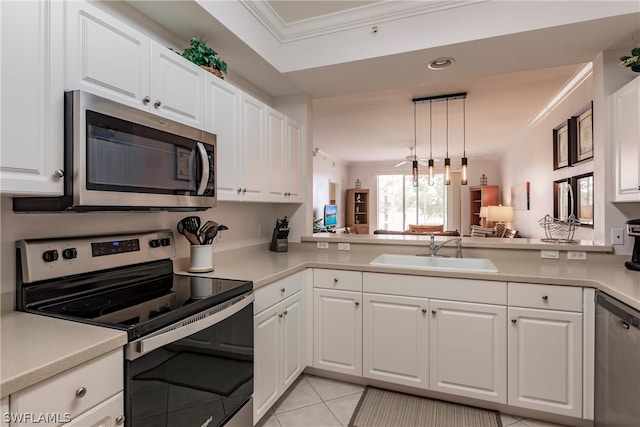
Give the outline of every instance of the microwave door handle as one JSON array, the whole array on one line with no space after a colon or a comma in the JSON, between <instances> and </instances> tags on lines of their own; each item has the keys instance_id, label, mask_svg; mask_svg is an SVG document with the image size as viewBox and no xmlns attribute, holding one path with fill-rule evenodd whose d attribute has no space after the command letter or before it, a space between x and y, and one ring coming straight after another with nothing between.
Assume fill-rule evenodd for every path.
<instances>
[{"instance_id":1,"label":"microwave door handle","mask_svg":"<svg viewBox=\"0 0 640 427\"><path fill-rule=\"evenodd\" d=\"M196 193L198 195L203 195L207 187L209 179L209 162L207 152L204 146L201 142L197 142L196 145L201 161L202 173L202 177Z\"/></svg>"}]
</instances>

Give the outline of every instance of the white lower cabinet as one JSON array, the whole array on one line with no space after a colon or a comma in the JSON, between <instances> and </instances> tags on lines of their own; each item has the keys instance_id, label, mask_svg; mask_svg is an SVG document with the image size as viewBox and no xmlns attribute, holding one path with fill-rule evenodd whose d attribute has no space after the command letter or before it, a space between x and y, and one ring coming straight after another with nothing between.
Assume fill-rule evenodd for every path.
<instances>
[{"instance_id":1,"label":"white lower cabinet","mask_svg":"<svg viewBox=\"0 0 640 427\"><path fill-rule=\"evenodd\" d=\"M2 414L2 418L0 420L0 427L9 427L9 420L6 418L10 412L9 411L9 396L7 396L0 399L0 414Z\"/></svg>"},{"instance_id":2,"label":"white lower cabinet","mask_svg":"<svg viewBox=\"0 0 640 427\"><path fill-rule=\"evenodd\" d=\"M582 417L582 313L509 307L508 315L510 320L508 353L509 405L578 417Z\"/></svg>"},{"instance_id":3,"label":"white lower cabinet","mask_svg":"<svg viewBox=\"0 0 640 427\"><path fill-rule=\"evenodd\" d=\"M509 283L508 373L509 405L575 417L582 418L583 398L583 289L578 287L541 285L518 283Z\"/></svg>"},{"instance_id":4,"label":"white lower cabinet","mask_svg":"<svg viewBox=\"0 0 640 427\"><path fill-rule=\"evenodd\" d=\"M67 420L70 426L114 426L124 423L124 411L122 395L123 389L123 356L120 349L94 359L32 386L26 388L15 393L10 396L10 412L17 415L28 414L54 416L58 422L54 425L60 425ZM24 419L25 422L12 422L11 426L27 426L43 424Z\"/></svg>"},{"instance_id":5,"label":"white lower cabinet","mask_svg":"<svg viewBox=\"0 0 640 427\"><path fill-rule=\"evenodd\" d=\"M429 306L430 326L429 353L430 375L429 388L433 390L500 403L507 403L507 380L506 357L507 334L505 329L506 317L506 306L438 300L431 299Z\"/></svg>"},{"instance_id":6,"label":"white lower cabinet","mask_svg":"<svg viewBox=\"0 0 640 427\"><path fill-rule=\"evenodd\" d=\"M362 311L361 304L362 292L347 291L315 288L314 293L314 314L313 319L314 347L314 367L357 376L362 376Z\"/></svg>"},{"instance_id":7,"label":"white lower cabinet","mask_svg":"<svg viewBox=\"0 0 640 427\"><path fill-rule=\"evenodd\" d=\"M253 421L255 425L302 372L305 366L305 323L303 293L301 287L302 273L259 289L256 295L256 301L261 300L259 304L256 304L256 311L260 311L254 316L254 403L254 416ZM277 294L281 294L283 299L265 309L261 309L265 304L262 300L267 300L272 297L277 298ZM295 291L292 295L286 296L291 291Z\"/></svg>"},{"instance_id":8,"label":"white lower cabinet","mask_svg":"<svg viewBox=\"0 0 640 427\"><path fill-rule=\"evenodd\" d=\"M429 318L428 314L429 300L424 298L420 298L364 293L363 298L364 305L363 316L363 377L381 380L421 388L427 388L429 381L429 357L428 350Z\"/></svg>"}]
</instances>

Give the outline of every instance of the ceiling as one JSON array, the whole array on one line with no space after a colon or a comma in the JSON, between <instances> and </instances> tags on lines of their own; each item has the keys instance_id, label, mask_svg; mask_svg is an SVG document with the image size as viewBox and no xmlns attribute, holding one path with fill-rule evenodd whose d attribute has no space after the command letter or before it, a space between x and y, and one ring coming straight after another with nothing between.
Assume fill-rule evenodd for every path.
<instances>
[{"instance_id":1,"label":"ceiling","mask_svg":"<svg viewBox=\"0 0 640 427\"><path fill-rule=\"evenodd\" d=\"M221 7L215 2L199 0L195 2L173 1L132 1L128 3L187 41L195 33L214 42L215 48L229 64L229 80L239 79L255 86L274 98L297 94L308 94L313 100L313 146L345 163L402 161L415 141L418 157L429 157L429 107L432 107L431 143L434 158L444 157L447 141L450 158L462 157L463 145L469 158L495 157L520 134L572 77L601 52L607 50L629 50L640 41L640 6L638 2L584 1L554 2L554 10L564 6L567 13L549 14L548 6L537 6L541 15L517 16L518 9L513 9L505 16L488 25L478 12L500 7L523 8L536 2L455 1L241 1L281 43L284 54L271 54L251 31L260 29L238 27L234 31L203 10ZM462 101L449 102L449 115L445 114L446 102L416 105L415 132L413 99L466 91L465 114L461 113ZM634 3L633 12L593 19L588 9L604 4L628 9ZM430 60L444 56L454 58L454 65L446 70L430 71L426 66ZM563 21L555 15L571 15L569 7L579 7L587 11ZM415 29L433 28L428 38ZM411 28L416 19L424 19L424 25ZM503 26L505 31L491 33L492 28ZM398 43L396 37L404 37L404 43ZM463 116L465 133L461 134Z\"/></svg>"}]
</instances>

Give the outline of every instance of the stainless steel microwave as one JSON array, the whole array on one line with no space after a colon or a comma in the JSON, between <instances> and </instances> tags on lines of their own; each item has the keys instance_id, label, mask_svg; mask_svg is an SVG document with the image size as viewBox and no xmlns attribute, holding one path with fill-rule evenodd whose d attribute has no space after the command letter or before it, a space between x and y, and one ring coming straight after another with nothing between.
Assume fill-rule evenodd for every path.
<instances>
[{"instance_id":1,"label":"stainless steel microwave","mask_svg":"<svg viewBox=\"0 0 640 427\"><path fill-rule=\"evenodd\" d=\"M14 211L104 211L167 210L188 211L203 210L216 206L216 135L175 122L150 113L81 91L65 92L64 171L59 171L64 180L64 194L60 197L15 197L13 205Z\"/></svg>"}]
</instances>

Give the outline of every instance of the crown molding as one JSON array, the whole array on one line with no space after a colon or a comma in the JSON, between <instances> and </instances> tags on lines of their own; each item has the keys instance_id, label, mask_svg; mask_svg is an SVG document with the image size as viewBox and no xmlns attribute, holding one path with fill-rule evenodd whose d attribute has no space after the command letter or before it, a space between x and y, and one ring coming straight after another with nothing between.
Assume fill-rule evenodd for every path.
<instances>
[{"instance_id":1,"label":"crown molding","mask_svg":"<svg viewBox=\"0 0 640 427\"><path fill-rule=\"evenodd\" d=\"M365 5L358 7L313 18L298 21L287 24L282 19L269 4L266 0L259 1L240 0L241 4L269 31L282 43L292 42L375 24L416 16L488 1L489 0L450 0L424 1L384 1Z\"/></svg>"}]
</instances>

